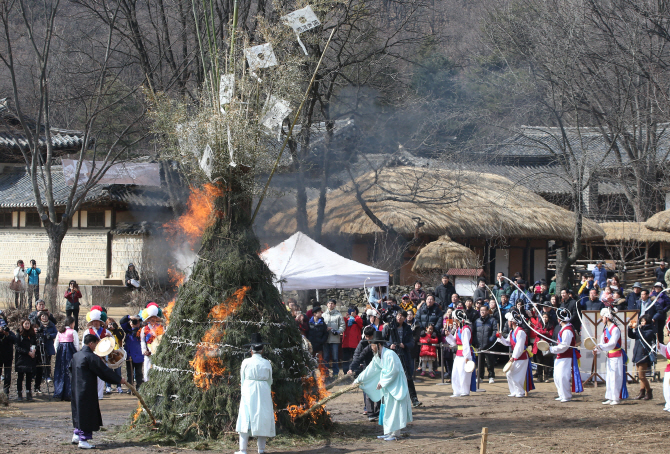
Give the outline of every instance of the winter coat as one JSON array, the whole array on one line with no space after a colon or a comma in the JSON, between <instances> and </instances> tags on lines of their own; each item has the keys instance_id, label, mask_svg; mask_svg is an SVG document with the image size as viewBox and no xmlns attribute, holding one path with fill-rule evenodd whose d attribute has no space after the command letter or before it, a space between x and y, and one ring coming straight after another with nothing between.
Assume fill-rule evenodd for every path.
<instances>
[{"instance_id":1,"label":"winter coat","mask_svg":"<svg viewBox=\"0 0 670 454\"><path fill-rule=\"evenodd\" d=\"M593 269L592 273L594 277L594 282L597 283L597 284L600 289L604 289L606 287L607 283L607 270L605 267L599 268L597 266Z\"/></svg>"},{"instance_id":2,"label":"winter coat","mask_svg":"<svg viewBox=\"0 0 670 454\"><path fill-rule=\"evenodd\" d=\"M404 348L397 347L395 351L398 355L405 366L406 367L413 363L412 356L412 350L415 344L412 328L405 322L402 323L402 333L399 332L400 335L399 342L403 344ZM392 340L390 325L386 324L382 330L383 336L387 341L386 347L389 348L394 341ZM433 307L437 307L436 303Z\"/></svg>"},{"instance_id":3,"label":"winter coat","mask_svg":"<svg viewBox=\"0 0 670 454\"><path fill-rule=\"evenodd\" d=\"M36 311L31 312L28 317L31 323L31 324L35 325L36 324L40 324L40 320L38 320L38 315L40 311L34 310ZM50 313L48 313L48 317L51 322L55 325L57 324L57 321L55 317Z\"/></svg>"},{"instance_id":4,"label":"winter coat","mask_svg":"<svg viewBox=\"0 0 670 454\"><path fill-rule=\"evenodd\" d=\"M441 283L435 288L435 293L436 301L443 309L447 307L451 302L451 296L455 293L455 289L454 285L449 281L446 286Z\"/></svg>"},{"instance_id":5,"label":"winter coat","mask_svg":"<svg viewBox=\"0 0 670 454\"><path fill-rule=\"evenodd\" d=\"M480 317L480 313L475 309L473 308L469 308L471 309L465 309L465 313L467 318L471 323L474 326L475 321Z\"/></svg>"},{"instance_id":6,"label":"winter coat","mask_svg":"<svg viewBox=\"0 0 670 454\"><path fill-rule=\"evenodd\" d=\"M570 322L578 334L581 330L581 321L577 312L577 302L573 299L569 299L565 302L561 302L559 307L569 309L571 316Z\"/></svg>"},{"instance_id":7,"label":"winter coat","mask_svg":"<svg viewBox=\"0 0 670 454\"><path fill-rule=\"evenodd\" d=\"M592 301L587 297L587 298L582 300L581 305L581 306L583 310L592 311L599 311L606 306L604 304L599 298L594 301Z\"/></svg>"},{"instance_id":8,"label":"winter coat","mask_svg":"<svg viewBox=\"0 0 670 454\"><path fill-rule=\"evenodd\" d=\"M361 338L361 334L363 327L363 320L358 316L347 316L344 320L346 325L343 336L342 341L342 348L351 348L355 349L358 345Z\"/></svg>"},{"instance_id":9,"label":"winter coat","mask_svg":"<svg viewBox=\"0 0 670 454\"><path fill-rule=\"evenodd\" d=\"M26 277L25 268L23 269L20 267L16 267L14 270L14 280L20 282L23 289L27 288L26 287Z\"/></svg>"},{"instance_id":10,"label":"winter coat","mask_svg":"<svg viewBox=\"0 0 670 454\"><path fill-rule=\"evenodd\" d=\"M532 296L529 291L525 290L522 294L517 288L512 293L510 297L509 303L513 305L511 306L515 308L517 300L521 301L527 310Z\"/></svg>"},{"instance_id":11,"label":"winter coat","mask_svg":"<svg viewBox=\"0 0 670 454\"><path fill-rule=\"evenodd\" d=\"M432 336L427 333L420 338L421 349L420 352L420 357L428 357L437 358L437 344L439 344L439 340L437 335L433 333Z\"/></svg>"},{"instance_id":12,"label":"winter coat","mask_svg":"<svg viewBox=\"0 0 670 454\"><path fill-rule=\"evenodd\" d=\"M410 299L417 307L421 300L425 300L427 296L425 291L423 289L415 290L417 289L412 289L409 294L410 298Z\"/></svg>"},{"instance_id":13,"label":"winter coat","mask_svg":"<svg viewBox=\"0 0 670 454\"><path fill-rule=\"evenodd\" d=\"M477 339L479 347L482 349L488 349L492 346L496 339L496 335L498 328L498 320L493 318L490 314L485 319L480 317L475 322L475 332L474 334Z\"/></svg>"},{"instance_id":14,"label":"winter coat","mask_svg":"<svg viewBox=\"0 0 670 454\"><path fill-rule=\"evenodd\" d=\"M350 370L353 370L354 376L358 376L367 366L371 361L373 357L373 353L370 347L367 339L361 339L354 352L350 366Z\"/></svg>"},{"instance_id":15,"label":"winter coat","mask_svg":"<svg viewBox=\"0 0 670 454\"><path fill-rule=\"evenodd\" d=\"M659 314L661 314L661 317L664 318L666 313L670 308L670 298L666 292L661 293L655 303L656 311ZM652 300L656 298L657 295L659 295L656 291L653 291L650 296Z\"/></svg>"},{"instance_id":16,"label":"winter coat","mask_svg":"<svg viewBox=\"0 0 670 454\"><path fill-rule=\"evenodd\" d=\"M641 315L649 315L655 323L660 319L662 319L662 314L658 313L656 309L656 304L651 304L653 300L650 298L648 298L645 304L640 298L637 303L638 305L638 309ZM642 311L643 307L646 303L647 307L643 314Z\"/></svg>"},{"instance_id":17,"label":"winter coat","mask_svg":"<svg viewBox=\"0 0 670 454\"><path fill-rule=\"evenodd\" d=\"M556 325L550 318L549 322L545 326L539 319L535 319L535 320L532 324L534 329L540 334L548 338L552 339ZM541 340L547 340L542 337L531 331L531 336L533 336L532 349L534 356L538 353L537 343Z\"/></svg>"},{"instance_id":18,"label":"winter coat","mask_svg":"<svg viewBox=\"0 0 670 454\"><path fill-rule=\"evenodd\" d=\"M595 281L586 279L588 280L583 282L579 289L578 294L579 297L588 297L590 292L590 290L595 288Z\"/></svg>"},{"instance_id":19,"label":"winter coat","mask_svg":"<svg viewBox=\"0 0 670 454\"><path fill-rule=\"evenodd\" d=\"M11 365L13 358L14 349L14 345L16 341L16 336L10 331L8 326L5 326L3 331L0 334L0 363L5 364Z\"/></svg>"},{"instance_id":20,"label":"winter coat","mask_svg":"<svg viewBox=\"0 0 670 454\"><path fill-rule=\"evenodd\" d=\"M28 277L28 284L31 285L35 285L39 284L39 276L41 273L41 269L39 268L34 268L34 269L31 267L26 269L26 273Z\"/></svg>"},{"instance_id":21,"label":"winter coat","mask_svg":"<svg viewBox=\"0 0 670 454\"><path fill-rule=\"evenodd\" d=\"M45 348L45 354L48 356L52 356L56 354L54 347L54 341L58 334L55 324L53 322L49 321L48 325L42 325L40 322L40 326L37 329L37 336L42 339L43 344Z\"/></svg>"},{"instance_id":22,"label":"winter coat","mask_svg":"<svg viewBox=\"0 0 670 454\"><path fill-rule=\"evenodd\" d=\"M312 345L313 351L314 353L323 351L323 346L328 339L329 335L327 326L322 317L316 323L313 316L309 322L309 328L308 339Z\"/></svg>"},{"instance_id":23,"label":"winter coat","mask_svg":"<svg viewBox=\"0 0 670 454\"><path fill-rule=\"evenodd\" d=\"M79 308L80 304L79 299L82 298L82 293L77 289L72 289L68 288L65 293L64 297L67 301L66 306L66 310L75 310Z\"/></svg>"},{"instance_id":24,"label":"winter coat","mask_svg":"<svg viewBox=\"0 0 670 454\"><path fill-rule=\"evenodd\" d=\"M638 325L636 329L628 328L628 337L631 339L636 339L634 346L634 350L632 360L632 364L651 364L651 361L649 357L650 347L653 347L656 343L656 328L653 324L642 326ZM640 335L645 339L640 341Z\"/></svg>"},{"instance_id":25,"label":"winter coat","mask_svg":"<svg viewBox=\"0 0 670 454\"><path fill-rule=\"evenodd\" d=\"M640 295L635 293L634 291L631 291L628 295L626 299L627 301L627 310L639 310L639 306L638 302L640 298Z\"/></svg>"},{"instance_id":26,"label":"winter coat","mask_svg":"<svg viewBox=\"0 0 670 454\"><path fill-rule=\"evenodd\" d=\"M504 281L503 280L502 285L499 285L496 281L496 283L493 287L492 292L495 297L497 301L500 301L501 296L504 295L510 296L512 292L511 286L510 286L508 282Z\"/></svg>"},{"instance_id":27,"label":"winter coat","mask_svg":"<svg viewBox=\"0 0 670 454\"><path fill-rule=\"evenodd\" d=\"M399 306L404 310L408 312L412 311L415 315L417 311L417 310L414 304L411 300L408 300L407 304L403 301L400 302Z\"/></svg>"},{"instance_id":28,"label":"winter coat","mask_svg":"<svg viewBox=\"0 0 670 454\"><path fill-rule=\"evenodd\" d=\"M27 337L21 336L20 332L17 332L15 336L15 349L16 353L15 360L15 372L34 373L37 363L37 359L29 356L31 346L36 346L36 338L33 334ZM97 397L97 391L96 393L96 399Z\"/></svg>"},{"instance_id":29,"label":"winter coat","mask_svg":"<svg viewBox=\"0 0 670 454\"><path fill-rule=\"evenodd\" d=\"M73 427L85 432L98 431L103 424L99 406L97 377L110 384L120 384L121 377L109 368L88 346L84 346L81 350L74 354L70 366L71 385L72 389L71 404Z\"/></svg>"},{"instance_id":30,"label":"winter coat","mask_svg":"<svg viewBox=\"0 0 670 454\"><path fill-rule=\"evenodd\" d=\"M131 280L135 280L139 281L139 274L136 268L132 269L134 270L127 269L125 273L124 282L127 286L127 281Z\"/></svg>"},{"instance_id":31,"label":"winter coat","mask_svg":"<svg viewBox=\"0 0 670 454\"><path fill-rule=\"evenodd\" d=\"M666 283L666 287L670 286L670 269L668 269L665 274L664 277L664 282Z\"/></svg>"},{"instance_id":32,"label":"winter coat","mask_svg":"<svg viewBox=\"0 0 670 454\"><path fill-rule=\"evenodd\" d=\"M664 269L662 269L659 267L655 269L655 271L656 281L665 284L665 276L667 272L669 269L668 268Z\"/></svg>"},{"instance_id":33,"label":"winter coat","mask_svg":"<svg viewBox=\"0 0 670 454\"><path fill-rule=\"evenodd\" d=\"M443 313L439 306L435 303L431 308L425 303L419 310L416 315L416 322L421 328L426 329L432 323L437 329L442 319Z\"/></svg>"},{"instance_id":34,"label":"winter coat","mask_svg":"<svg viewBox=\"0 0 670 454\"><path fill-rule=\"evenodd\" d=\"M139 333L142 324L138 324L137 328L133 329L130 323L130 316L126 314L120 321L121 329L126 333L125 338L124 345L128 358L134 363L140 363L144 362L144 356L142 353L141 341Z\"/></svg>"},{"instance_id":35,"label":"winter coat","mask_svg":"<svg viewBox=\"0 0 670 454\"><path fill-rule=\"evenodd\" d=\"M483 288L478 286L474 291L472 298L475 302L480 299L484 300L485 299L489 298L490 293L487 287L483 287Z\"/></svg>"},{"instance_id":36,"label":"winter coat","mask_svg":"<svg viewBox=\"0 0 670 454\"><path fill-rule=\"evenodd\" d=\"M342 335L345 329L345 323L341 313L335 309L331 311L327 309L323 314L323 319L328 328L329 335L326 343L330 344L335 343L339 344L342 340ZM337 331L336 335L333 331Z\"/></svg>"}]
</instances>

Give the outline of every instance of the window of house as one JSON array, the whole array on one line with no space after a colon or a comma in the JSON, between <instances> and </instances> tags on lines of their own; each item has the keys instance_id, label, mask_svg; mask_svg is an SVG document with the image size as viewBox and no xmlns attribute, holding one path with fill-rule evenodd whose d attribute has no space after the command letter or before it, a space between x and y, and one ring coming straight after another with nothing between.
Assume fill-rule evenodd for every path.
<instances>
[{"instance_id":1,"label":"window of house","mask_svg":"<svg viewBox=\"0 0 670 454\"><path fill-rule=\"evenodd\" d=\"M104 228L105 224L105 215L104 211L102 212L93 212L89 211L87 215L87 224L88 228Z\"/></svg>"},{"instance_id":2,"label":"window of house","mask_svg":"<svg viewBox=\"0 0 670 454\"><path fill-rule=\"evenodd\" d=\"M27 212L26 215L25 222L25 226L28 227L37 227L37 228L41 227L41 223L39 213L34 212L36 213Z\"/></svg>"},{"instance_id":3,"label":"window of house","mask_svg":"<svg viewBox=\"0 0 670 454\"><path fill-rule=\"evenodd\" d=\"M4 212L0 213L0 228L11 228L12 226L12 212Z\"/></svg>"}]
</instances>

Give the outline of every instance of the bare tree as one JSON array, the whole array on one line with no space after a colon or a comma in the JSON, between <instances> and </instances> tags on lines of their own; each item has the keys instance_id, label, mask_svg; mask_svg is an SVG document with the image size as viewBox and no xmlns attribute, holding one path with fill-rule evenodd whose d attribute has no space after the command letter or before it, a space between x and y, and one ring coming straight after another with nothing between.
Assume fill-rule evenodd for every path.
<instances>
[{"instance_id":1,"label":"bare tree","mask_svg":"<svg viewBox=\"0 0 670 454\"><path fill-rule=\"evenodd\" d=\"M582 251L582 220L585 213L597 214L597 181L612 179L621 184L638 221L645 221L658 195L656 189L667 154L662 138L666 131L667 113L665 96L661 94L667 85L667 77L659 73L668 57L665 43L650 32L643 15L635 12L631 2L559 1L522 0L520 4L499 3L489 15L486 22L487 40L494 52L505 65L501 87L508 92L529 90L537 93L537 128L518 131L546 155L551 157L557 166L557 173L571 188L572 208L575 214L575 232L569 252L561 244L557 251L557 288L566 288L570 268Z\"/></svg>"},{"instance_id":2,"label":"bare tree","mask_svg":"<svg viewBox=\"0 0 670 454\"><path fill-rule=\"evenodd\" d=\"M58 283L62 241L68 230L68 224L74 213L79 210L88 193L100 180L111 166L141 140L142 135L137 133L137 128L145 112L140 102L140 86L124 76L124 61L116 46L110 26L105 33L92 36L74 26L76 11L66 11L58 0L40 3L17 0L1 3L0 10L2 29L0 57L4 65L4 74L11 82L12 100L25 142L17 140L31 182L37 209L49 240L45 295L48 302L55 304ZM66 101L70 109L76 112L82 136L73 185L68 195L63 212L57 214L54 196L52 169L54 158L52 131L52 106ZM30 89L34 90L34 121L30 120L24 94ZM81 172L84 159L90 159L94 166L86 179ZM105 12L113 23L118 14L118 7ZM65 88L54 81L63 83L60 72L66 73L67 84ZM62 99L53 99L52 92L62 93Z\"/></svg>"}]
</instances>

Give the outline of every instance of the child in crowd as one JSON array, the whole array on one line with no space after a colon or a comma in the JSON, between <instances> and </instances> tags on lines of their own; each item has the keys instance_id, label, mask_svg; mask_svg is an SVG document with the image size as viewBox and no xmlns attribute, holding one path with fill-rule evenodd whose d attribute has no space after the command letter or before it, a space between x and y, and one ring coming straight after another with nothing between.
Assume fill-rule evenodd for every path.
<instances>
[{"instance_id":1,"label":"child in crowd","mask_svg":"<svg viewBox=\"0 0 670 454\"><path fill-rule=\"evenodd\" d=\"M421 348L420 354L421 376L426 376L426 367L428 370L428 374L431 378L435 378L435 375L433 371L433 363L437 357L437 348L436 346L439 342L438 336L434 333L435 329L434 325L430 324L427 328L425 334L420 338Z\"/></svg>"},{"instance_id":2,"label":"child in crowd","mask_svg":"<svg viewBox=\"0 0 670 454\"><path fill-rule=\"evenodd\" d=\"M541 340L554 339L554 331L556 326L554 322L551 318L549 312L543 312L541 316L543 321L533 325L533 328L544 337L536 336L532 345L532 351L534 356L539 364L537 368L536 377L539 382L549 381L553 376L553 355L549 353L543 355L539 350L538 352L537 343Z\"/></svg>"},{"instance_id":3,"label":"child in crowd","mask_svg":"<svg viewBox=\"0 0 670 454\"><path fill-rule=\"evenodd\" d=\"M444 372L444 377L447 383L451 383L451 374L453 366L454 356L454 351L455 347L451 348L445 338L449 333L450 335L453 328L454 328L452 315L449 313L444 316L444 321L442 329L441 329L439 338L443 345L441 354L442 353L444 360L444 366L446 370Z\"/></svg>"},{"instance_id":4,"label":"child in crowd","mask_svg":"<svg viewBox=\"0 0 670 454\"><path fill-rule=\"evenodd\" d=\"M126 364L127 382L133 384L138 390L144 381L143 378L143 368L144 358L142 351L140 336L141 324L140 317L127 315L121 319L121 327L125 333L125 342L124 347L127 354ZM130 389L126 393L131 394Z\"/></svg>"},{"instance_id":5,"label":"child in crowd","mask_svg":"<svg viewBox=\"0 0 670 454\"><path fill-rule=\"evenodd\" d=\"M54 345L56 352L56 358L54 376L54 398L63 401L71 401L71 383L70 379L69 366L73 356L79 349L79 342L78 333L74 330L75 320L73 316L67 316L63 325L59 327L57 336L55 340Z\"/></svg>"},{"instance_id":6,"label":"child in crowd","mask_svg":"<svg viewBox=\"0 0 670 454\"><path fill-rule=\"evenodd\" d=\"M107 318L107 327L108 331L112 333L116 341L116 345L119 347L123 346L123 340L125 336L124 330L120 328L113 318ZM110 383L106 383L106 388L105 393L110 395L112 391ZM121 378L121 367L113 370L113 372ZM117 386L117 393L124 393L119 383Z\"/></svg>"}]
</instances>

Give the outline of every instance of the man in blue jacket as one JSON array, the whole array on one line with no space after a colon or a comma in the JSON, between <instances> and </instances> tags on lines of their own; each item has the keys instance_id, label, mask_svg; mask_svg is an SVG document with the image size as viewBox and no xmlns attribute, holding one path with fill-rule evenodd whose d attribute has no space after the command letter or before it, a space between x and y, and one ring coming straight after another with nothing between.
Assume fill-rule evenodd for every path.
<instances>
[{"instance_id":1,"label":"man in blue jacket","mask_svg":"<svg viewBox=\"0 0 670 454\"><path fill-rule=\"evenodd\" d=\"M496 334L498 330L498 322L490 316L488 305L482 305L480 309L480 318L476 319L475 324L475 333L480 349L484 350L488 350L492 347L496 340ZM495 354L482 353L479 358L484 357L488 372L489 383L494 383L495 375L494 369L497 359ZM479 370L479 377L482 381L484 377L484 369L480 363Z\"/></svg>"},{"instance_id":2,"label":"man in blue jacket","mask_svg":"<svg viewBox=\"0 0 670 454\"><path fill-rule=\"evenodd\" d=\"M124 344L124 348L127 354L126 364L127 382L132 384L134 379L136 390L140 387L143 382L143 372L144 356L142 353L141 341L139 332L142 328L140 317L127 315L120 320L120 325L125 333ZM126 393L131 394L130 389Z\"/></svg>"},{"instance_id":3,"label":"man in blue jacket","mask_svg":"<svg viewBox=\"0 0 670 454\"><path fill-rule=\"evenodd\" d=\"M594 279L600 290L604 290L607 285L607 270L604 266L605 262L601 261L597 263L596 268L594 268L592 272Z\"/></svg>"},{"instance_id":4,"label":"man in blue jacket","mask_svg":"<svg viewBox=\"0 0 670 454\"><path fill-rule=\"evenodd\" d=\"M26 270L26 273L28 277L28 281L27 285L29 310L32 310L32 301L34 296L36 303L39 298L39 276L41 273L41 269L36 267L36 262L34 259L30 259L31 267Z\"/></svg>"},{"instance_id":5,"label":"man in blue jacket","mask_svg":"<svg viewBox=\"0 0 670 454\"><path fill-rule=\"evenodd\" d=\"M641 295L642 287L640 282L635 282L633 286L633 291L628 294L627 299L627 310L639 310L639 306L638 302Z\"/></svg>"}]
</instances>

